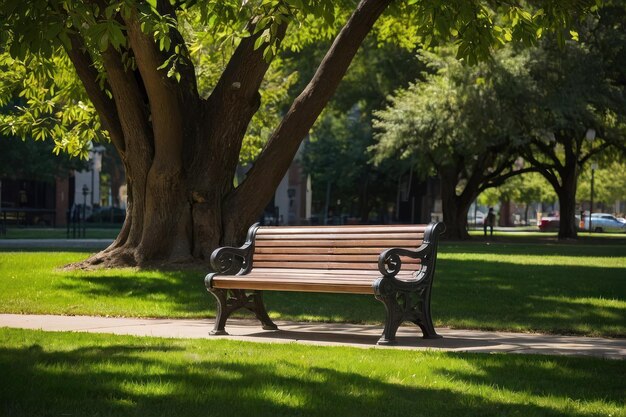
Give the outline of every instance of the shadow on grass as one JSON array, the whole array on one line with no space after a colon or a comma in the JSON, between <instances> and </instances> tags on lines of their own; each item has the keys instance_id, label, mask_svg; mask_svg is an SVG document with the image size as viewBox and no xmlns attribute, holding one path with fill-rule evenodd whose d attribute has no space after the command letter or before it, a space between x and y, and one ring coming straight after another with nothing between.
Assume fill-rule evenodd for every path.
<instances>
[{"instance_id":1,"label":"shadow on grass","mask_svg":"<svg viewBox=\"0 0 626 417\"><path fill-rule=\"evenodd\" d=\"M580 334L626 337L626 284L624 268L612 268L592 267L527 265L474 261L448 260L439 262L438 278L433 291L433 313L437 321L487 329L504 328Z\"/></svg>"},{"instance_id":2,"label":"shadow on grass","mask_svg":"<svg viewBox=\"0 0 626 417\"><path fill-rule=\"evenodd\" d=\"M520 242L516 239L511 240L496 238L483 241L474 240L465 242L453 241L442 242L439 249L439 253L464 254L476 253L481 254L518 255L543 256L575 256L598 257L626 257L626 238L622 239L606 240L598 240L592 243L590 242L561 243L557 241L539 244L535 241L526 243Z\"/></svg>"},{"instance_id":3,"label":"shadow on grass","mask_svg":"<svg viewBox=\"0 0 626 417\"><path fill-rule=\"evenodd\" d=\"M213 297L206 291L203 280L203 274L193 270L191 271L138 271L129 275L123 274L118 275L90 273L67 273L58 287L65 291L81 294L92 298L96 297L104 299L111 298L142 301L149 301L157 307L160 302L169 305L164 311L171 310L199 317L206 317L215 313L215 305Z\"/></svg>"},{"instance_id":4,"label":"shadow on grass","mask_svg":"<svg viewBox=\"0 0 626 417\"><path fill-rule=\"evenodd\" d=\"M515 415L526 416L595 415L595 410L585 411L590 402L597 402L592 407L617 407L621 400L620 383L609 383L626 370L622 362L536 357L513 358L508 355L419 355L423 363L415 363L409 355L400 352L384 353L372 351L333 351L331 361L323 358L324 349L286 348L265 361L262 355L271 353L261 345L213 344L201 343L185 348L164 346L162 342L123 339L114 346L101 347L101 338L89 334L89 339L81 338L79 347L73 342L61 349L42 348L38 343L23 347L0 348L0 366L3 371L0 393L0 414L6 417L24 417L72 415L85 416L294 416L358 416L375 415L448 416L471 415L490 416ZM389 368L359 365L357 361L365 355L370 360L391 362ZM356 368L349 371L336 369L335 360L353 361ZM471 370L457 370L466 361L471 362ZM553 405L554 397L569 399ZM314 355L303 363L302 355Z\"/></svg>"},{"instance_id":5,"label":"shadow on grass","mask_svg":"<svg viewBox=\"0 0 626 417\"><path fill-rule=\"evenodd\" d=\"M620 378L613 380L608 376L614 372L618 375L626 371L626 362L620 360L612 362L605 360L598 362L595 369L580 358L560 358L545 356L530 357L525 355L502 355L486 355L481 359L479 368L467 369L439 369L436 373L446 378L461 381L472 385L496 387L500 390L527 394L531 396L543 396L548 395L574 401L578 399L585 401L599 401L606 400L623 406L623 393L626 388L626 384ZM611 363L616 367L611 369ZM564 413L570 415L575 413Z\"/></svg>"}]
</instances>

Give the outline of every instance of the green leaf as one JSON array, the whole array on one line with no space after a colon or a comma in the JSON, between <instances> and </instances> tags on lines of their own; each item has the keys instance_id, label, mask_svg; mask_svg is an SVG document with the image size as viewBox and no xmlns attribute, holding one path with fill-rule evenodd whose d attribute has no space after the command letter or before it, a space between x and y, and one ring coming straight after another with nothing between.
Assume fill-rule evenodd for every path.
<instances>
[{"instance_id":1,"label":"green leaf","mask_svg":"<svg viewBox=\"0 0 626 417\"><path fill-rule=\"evenodd\" d=\"M98 39L98 43L100 51L104 52L108 48L109 42L109 36L106 32L102 34L102 36Z\"/></svg>"}]
</instances>

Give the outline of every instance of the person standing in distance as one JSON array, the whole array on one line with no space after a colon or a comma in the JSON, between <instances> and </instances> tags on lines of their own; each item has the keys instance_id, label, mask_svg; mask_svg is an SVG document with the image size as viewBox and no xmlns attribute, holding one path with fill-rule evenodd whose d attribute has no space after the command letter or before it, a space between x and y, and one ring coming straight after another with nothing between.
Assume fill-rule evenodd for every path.
<instances>
[{"instance_id":1,"label":"person standing in distance","mask_svg":"<svg viewBox=\"0 0 626 417\"><path fill-rule=\"evenodd\" d=\"M487 215L484 220L484 235L487 236L487 229L489 226L490 230L490 236L493 236L493 228L495 224L495 215L494 211L492 207L490 207Z\"/></svg>"}]
</instances>

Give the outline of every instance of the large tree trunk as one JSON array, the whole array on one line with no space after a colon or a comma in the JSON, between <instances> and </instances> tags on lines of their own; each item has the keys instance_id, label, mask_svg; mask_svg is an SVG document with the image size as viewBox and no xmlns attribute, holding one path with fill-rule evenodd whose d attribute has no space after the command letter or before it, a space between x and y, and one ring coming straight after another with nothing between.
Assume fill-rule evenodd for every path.
<instances>
[{"instance_id":1,"label":"large tree trunk","mask_svg":"<svg viewBox=\"0 0 626 417\"><path fill-rule=\"evenodd\" d=\"M577 175L576 168L574 165L573 168L566 171L562 171L562 186L555 190L559 199L560 213L560 217L558 237L560 239L577 239L577 228L575 216L576 212L576 197Z\"/></svg>"},{"instance_id":2,"label":"large tree trunk","mask_svg":"<svg viewBox=\"0 0 626 417\"><path fill-rule=\"evenodd\" d=\"M220 245L240 245L250 225L258 219L288 168L301 142L335 91L364 38L391 0L362 0L335 40L309 83L295 100L242 183L234 189L233 180L243 139L251 119L260 106L259 87L270 64L263 58L263 47L255 49L255 42L263 31L241 40L209 98L203 101L198 95L192 62L180 66L181 81L166 77L167 69L157 70L166 58L151 36L141 32L138 15L123 16L130 51L135 60L137 69L133 70L124 65L120 52L110 48L102 54L102 62L107 74L107 88L113 93L111 98L98 87L95 67L82 39L77 34L68 53L124 164L128 190L127 216L119 236L111 246L76 266L157 266L178 263L207 263L213 249ZM168 2L158 2L162 14L172 13ZM280 40L286 34L287 25L283 23L276 36ZM181 48L186 48L175 32L171 38Z\"/></svg>"},{"instance_id":3,"label":"large tree trunk","mask_svg":"<svg viewBox=\"0 0 626 417\"><path fill-rule=\"evenodd\" d=\"M466 240L470 238L467 228L467 214L470 206L473 199L466 198L457 195L456 189L458 180L458 173L453 169L448 171L440 170L441 188L443 219L446 226L446 238L456 240Z\"/></svg>"}]
</instances>

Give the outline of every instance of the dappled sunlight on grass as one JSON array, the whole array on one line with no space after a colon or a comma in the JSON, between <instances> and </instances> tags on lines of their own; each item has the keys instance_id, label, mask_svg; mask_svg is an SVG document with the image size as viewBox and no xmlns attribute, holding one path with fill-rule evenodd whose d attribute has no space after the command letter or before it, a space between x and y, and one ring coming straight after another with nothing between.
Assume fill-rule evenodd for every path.
<instances>
[{"instance_id":1,"label":"dappled sunlight on grass","mask_svg":"<svg viewBox=\"0 0 626 417\"><path fill-rule=\"evenodd\" d=\"M214 312L212 297L207 293L203 283L204 272L190 270L172 271L141 270L133 268L87 271L69 271L58 268L89 256L85 253L57 252L5 252L0 255L0 293L0 303L3 312L54 314L127 316L150 317L206 317Z\"/></svg>"},{"instance_id":2,"label":"dappled sunlight on grass","mask_svg":"<svg viewBox=\"0 0 626 417\"><path fill-rule=\"evenodd\" d=\"M478 253L457 253L453 254L447 253L440 253L438 259L447 260L475 261L484 262L505 263L517 265L529 265L538 266L542 265L549 266L574 266L579 268L598 267L605 267L624 268L626 271L626 256L622 257L561 256L553 255L505 255L496 253L492 254Z\"/></svg>"},{"instance_id":3,"label":"dappled sunlight on grass","mask_svg":"<svg viewBox=\"0 0 626 417\"><path fill-rule=\"evenodd\" d=\"M549 301L553 301L559 303L577 305L581 305L591 307L609 308L620 309L626 309L626 301L614 299L592 298L585 297L581 298L571 298L560 296L545 296L543 297L539 297L543 300Z\"/></svg>"},{"instance_id":4,"label":"dappled sunlight on grass","mask_svg":"<svg viewBox=\"0 0 626 417\"><path fill-rule=\"evenodd\" d=\"M222 340L180 340L72 333L49 333L33 331L0 329L0 368L4 371L0 383L0 414L17 417L52 415L135 416L273 416L368 415L455 416L464 415L501 416L622 415L626 410L622 400L624 385L620 378L626 371L626 362L586 358L546 357L535 355L494 355L376 349L250 343Z\"/></svg>"},{"instance_id":5,"label":"dappled sunlight on grass","mask_svg":"<svg viewBox=\"0 0 626 417\"><path fill-rule=\"evenodd\" d=\"M438 277L433 292L433 317L438 325L450 325L461 328L465 327L491 330L504 329L516 331L536 331L554 333L618 336L626 336L626 268L605 268L597 266L586 268L583 275L578 268L569 266L527 265L522 266L501 262L442 259L439 265Z\"/></svg>"}]
</instances>

